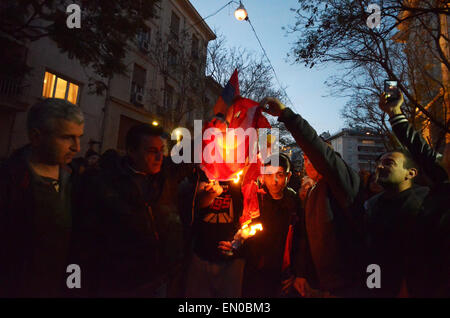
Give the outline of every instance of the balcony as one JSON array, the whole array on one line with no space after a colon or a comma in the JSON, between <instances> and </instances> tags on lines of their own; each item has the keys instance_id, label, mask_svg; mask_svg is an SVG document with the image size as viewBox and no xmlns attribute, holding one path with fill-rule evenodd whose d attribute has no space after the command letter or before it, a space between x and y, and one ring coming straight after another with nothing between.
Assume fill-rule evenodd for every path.
<instances>
[{"instance_id":1,"label":"balcony","mask_svg":"<svg viewBox=\"0 0 450 318\"><path fill-rule=\"evenodd\" d=\"M21 79L0 78L0 95L8 97L15 97L21 94L22 89L21 86Z\"/></svg>"},{"instance_id":2,"label":"balcony","mask_svg":"<svg viewBox=\"0 0 450 318\"><path fill-rule=\"evenodd\" d=\"M16 111L25 111L28 105L24 101L24 94L23 94L25 86L23 84L23 80L19 78L11 78L5 77L1 78L0 76L0 103L4 106Z\"/></svg>"}]
</instances>

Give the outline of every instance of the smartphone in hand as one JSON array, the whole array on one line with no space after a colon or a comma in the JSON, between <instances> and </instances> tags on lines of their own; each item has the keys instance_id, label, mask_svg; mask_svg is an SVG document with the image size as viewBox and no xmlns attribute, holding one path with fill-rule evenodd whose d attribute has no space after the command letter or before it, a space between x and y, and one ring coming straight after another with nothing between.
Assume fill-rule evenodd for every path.
<instances>
[{"instance_id":1,"label":"smartphone in hand","mask_svg":"<svg viewBox=\"0 0 450 318\"><path fill-rule=\"evenodd\" d=\"M384 85L384 91L388 100L397 100L400 96L398 86L398 82L393 80L385 80Z\"/></svg>"}]
</instances>

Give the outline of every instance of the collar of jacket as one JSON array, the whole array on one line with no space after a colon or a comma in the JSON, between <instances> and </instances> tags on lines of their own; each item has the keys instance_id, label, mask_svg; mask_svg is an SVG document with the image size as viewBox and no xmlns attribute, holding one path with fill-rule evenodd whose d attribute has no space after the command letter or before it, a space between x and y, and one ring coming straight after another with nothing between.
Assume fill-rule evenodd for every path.
<instances>
[{"instance_id":1,"label":"collar of jacket","mask_svg":"<svg viewBox=\"0 0 450 318\"><path fill-rule=\"evenodd\" d=\"M144 175L142 176L147 176L148 174L144 172L140 171L139 171L135 169L130 165L128 163L127 167L129 170L135 174Z\"/></svg>"},{"instance_id":2,"label":"collar of jacket","mask_svg":"<svg viewBox=\"0 0 450 318\"><path fill-rule=\"evenodd\" d=\"M39 178L41 177L34 173L32 169L29 164L29 159L31 155L31 147L28 143L27 145L19 149L12 154L8 160L6 166L7 166L7 170L12 179L15 184L19 185L19 187L23 189L27 189L30 185L32 176ZM60 165L60 180L61 184L66 184L70 178L73 171L69 165Z\"/></svg>"}]
</instances>

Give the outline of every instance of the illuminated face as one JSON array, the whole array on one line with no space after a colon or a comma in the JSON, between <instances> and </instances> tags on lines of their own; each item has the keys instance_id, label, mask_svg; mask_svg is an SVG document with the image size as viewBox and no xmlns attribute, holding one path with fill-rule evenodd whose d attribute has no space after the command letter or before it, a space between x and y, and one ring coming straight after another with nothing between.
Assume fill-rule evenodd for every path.
<instances>
[{"instance_id":1,"label":"illuminated face","mask_svg":"<svg viewBox=\"0 0 450 318\"><path fill-rule=\"evenodd\" d=\"M378 183L384 187L387 187L399 184L410 179L411 180L410 169L404 168L404 162L405 158L403 154L396 152L392 152L383 155L378 162L376 172L378 176Z\"/></svg>"},{"instance_id":2,"label":"illuminated face","mask_svg":"<svg viewBox=\"0 0 450 318\"><path fill-rule=\"evenodd\" d=\"M275 198L282 196L283 192L286 187L292 173L287 173L283 167L267 166L266 165L265 169L265 173L263 176L263 180L271 196Z\"/></svg>"},{"instance_id":3,"label":"illuminated face","mask_svg":"<svg viewBox=\"0 0 450 318\"><path fill-rule=\"evenodd\" d=\"M52 127L52 131L40 130L35 130L30 133L30 139L33 149L44 163L51 165L62 165L70 163L74 157L80 150L80 138L83 136L84 124L79 124L62 119L54 119Z\"/></svg>"},{"instance_id":4,"label":"illuminated face","mask_svg":"<svg viewBox=\"0 0 450 318\"><path fill-rule=\"evenodd\" d=\"M140 171L150 174L155 174L160 172L162 164L163 157L165 146L163 139L159 136L141 136L140 143L138 149L134 150L129 150L129 155L133 162L134 168Z\"/></svg>"}]
</instances>

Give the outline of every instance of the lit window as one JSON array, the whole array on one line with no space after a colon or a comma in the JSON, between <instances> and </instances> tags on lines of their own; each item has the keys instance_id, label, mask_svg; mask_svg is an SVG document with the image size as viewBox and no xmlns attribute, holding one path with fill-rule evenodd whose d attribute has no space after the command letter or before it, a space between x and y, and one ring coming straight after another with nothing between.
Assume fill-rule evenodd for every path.
<instances>
[{"instance_id":1,"label":"lit window","mask_svg":"<svg viewBox=\"0 0 450 318\"><path fill-rule=\"evenodd\" d=\"M57 78L56 87L54 97L57 98L61 99L65 99L66 92L67 86L67 81L64 80L60 78Z\"/></svg>"},{"instance_id":2,"label":"lit window","mask_svg":"<svg viewBox=\"0 0 450 318\"><path fill-rule=\"evenodd\" d=\"M373 144L376 142L373 140L362 140L362 143L365 144Z\"/></svg>"},{"instance_id":3,"label":"lit window","mask_svg":"<svg viewBox=\"0 0 450 318\"><path fill-rule=\"evenodd\" d=\"M67 95L67 100L72 103L75 104L77 103L78 89L78 85L76 85L72 83L70 83L69 88L68 97Z\"/></svg>"},{"instance_id":4,"label":"lit window","mask_svg":"<svg viewBox=\"0 0 450 318\"><path fill-rule=\"evenodd\" d=\"M74 104L77 104L78 100L79 86L66 80L59 77L54 74L47 72L45 72L43 87L42 96L46 98L57 98L64 99Z\"/></svg>"}]
</instances>

